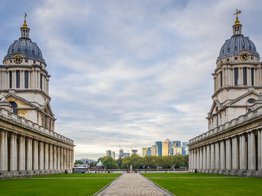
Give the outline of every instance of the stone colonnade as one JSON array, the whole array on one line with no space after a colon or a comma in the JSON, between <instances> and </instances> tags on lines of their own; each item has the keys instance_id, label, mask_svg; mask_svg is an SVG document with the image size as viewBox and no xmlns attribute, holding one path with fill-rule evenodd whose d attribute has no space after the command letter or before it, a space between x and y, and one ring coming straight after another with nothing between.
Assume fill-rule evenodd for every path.
<instances>
[{"instance_id":1,"label":"stone colonnade","mask_svg":"<svg viewBox=\"0 0 262 196\"><path fill-rule=\"evenodd\" d=\"M52 173L59 173L67 171L71 172L73 167L74 155L73 147L59 141L53 140L49 138L45 140L39 138L35 138L28 136L9 131L0 130L0 178L20 176L32 175Z\"/></svg>"},{"instance_id":2,"label":"stone colonnade","mask_svg":"<svg viewBox=\"0 0 262 196\"><path fill-rule=\"evenodd\" d=\"M262 129L254 130L230 137L196 147L192 146L189 152L189 170L193 172L216 173L235 175L262 176Z\"/></svg>"}]
</instances>

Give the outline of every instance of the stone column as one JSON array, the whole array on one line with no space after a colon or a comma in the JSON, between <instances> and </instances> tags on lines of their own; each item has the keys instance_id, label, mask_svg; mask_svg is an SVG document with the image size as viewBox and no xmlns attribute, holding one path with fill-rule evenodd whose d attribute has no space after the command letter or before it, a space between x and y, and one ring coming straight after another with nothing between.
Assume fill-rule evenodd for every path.
<instances>
[{"instance_id":1,"label":"stone column","mask_svg":"<svg viewBox=\"0 0 262 196\"><path fill-rule=\"evenodd\" d=\"M60 149L60 158L61 158L60 163L61 167L60 165L62 171L63 169L64 171L64 152L62 146Z\"/></svg>"},{"instance_id":2,"label":"stone column","mask_svg":"<svg viewBox=\"0 0 262 196\"><path fill-rule=\"evenodd\" d=\"M66 168L67 170L66 165L67 161L66 156L66 149L64 148L63 150L64 154L63 152L64 156L64 161L63 159L64 163L63 165L65 166L63 166L65 171Z\"/></svg>"},{"instance_id":3,"label":"stone column","mask_svg":"<svg viewBox=\"0 0 262 196\"><path fill-rule=\"evenodd\" d=\"M219 153L220 155L219 150L219 142L216 142L215 145L215 169L218 170L219 170L219 164L220 160Z\"/></svg>"},{"instance_id":4,"label":"stone column","mask_svg":"<svg viewBox=\"0 0 262 196\"><path fill-rule=\"evenodd\" d=\"M211 154L210 152L211 156L210 159L211 157L211 169L215 169L215 151L214 147L215 149L214 144L213 142L211 145Z\"/></svg>"},{"instance_id":5,"label":"stone column","mask_svg":"<svg viewBox=\"0 0 262 196\"><path fill-rule=\"evenodd\" d=\"M26 156L27 154L26 161L26 169L29 171L33 170L32 169L32 140L31 138L27 138L27 149Z\"/></svg>"},{"instance_id":6,"label":"stone column","mask_svg":"<svg viewBox=\"0 0 262 196\"><path fill-rule=\"evenodd\" d=\"M206 167L206 146L203 146L203 168L205 171Z\"/></svg>"},{"instance_id":7,"label":"stone column","mask_svg":"<svg viewBox=\"0 0 262 196\"><path fill-rule=\"evenodd\" d=\"M189 164L188 162L189 168L189 172L191 169L192 157L191 150L189 150L189 155L188 153L189 158L188 156Z\"/></svg>"},{"instance_id":8,"label":"stone column","mask_svg":"<svg viewBox=\"0 0 262 196\"><path fill-rule=\"evenodd\" d=\"M54 170L55 170L59 169L57 167L57 146L55 146L53 147L54 161Z\"/></svg>"},{"instance_id":9,"label":"stone column","mask_svg":"<svg viewBox=\"0 0 262 196\"><path fill-rule=\"evenodd\" d=\"M240 136L240 169L242 170L246 170L247 168L247 148L245 136L244 134Z\"/></svg>"},{"instance_id":10,"label":"stone column","mask_svg":"<svg viewBox=\"0 0 262 196\"><path fill-rule=\"evenodd\" d=\"M41 140L39 143L39 170L44 170L44 144Z\"/></svg>"},{"instance_id":11,"label":"stone column","mask_svg":"<svg viewBox=\"0 0 262 196\"><path fill-rule=\"evenodd\" d=\"M196 162L197 164L196 153L196 149L194 149L193 152L194 157L193 168L195 170L197 166Z\"/></svg>"},{"instance_id":12,"label":"stone column","mask_svg":"<svg viewBox=\"0 0 262 196\"><path fill-rule=\"evenodd\" d=\"M225 161L225 145L223 140L221 141L220 142L220 168L221 170L225 170L226 166Z\"/></svg>"},{"instance_id":13,"label":"stone column","mask_svg":"<svg viewBox=\"0 0 262 196\"><path fill-rule=\"evenodd\" d=\"M7 171L8 167L8 155L7 138L7 132L3 131L0 131L0 171Z\"/></svg>"},{"instance_id":14,"label":"stone column","mask_svg":"<svg viewBox=\"0 0 262 196\"><path fill-rule=\"evenodd\" d=\"M75 167L74 166L74 150L71 150L71 156L72 154L71 160L71 164L72 164L71 168Z\"/></svg>"},{"instance_id":15,"label":"stone column","mask_svg":"<svg viewBox=\"0 0 262 196\"><path fill-rule=\"evenodd\" d=\"M200 151L198 147L197 150L197 168L199 171L200 167L200 163L199 165L200 161Z\"/></svg>"},{"instance_id":16,"label":"stone column","mask_svg":"<svg viewBox=\"0 0 262 196\"><path fill-rule=\"evenodd\" d=\"M20 171L24 171L25 169L26 158L25 155L25 137L23 136L19 136L19 140L18 144L19 154L18 169Z\"/></svg>"},{"instance_id":17,"label":"stone column","mask_svg":"<svg viewBox=\"0 0 262 196\"><path fill-rule=\"evenodd\" d=\"M70 157L69 160L70 164L69 165L71 172L73 168L72 158L73 154L72 156L72 150L69 150Z\"/></svg>"},{"instance_id":18,"label":"stone column","mask_svg":"<svg viewBox=\"0 0 262 196\"><path fill-rule=\"evenodd\" d=\"M260 130L262 129L258 130L258 170L262 170L262 130Z\"/></svg>"},{"instance_id":19,"label":"stone column","mask_svg":"<svg viewBox=\"0 0 262 196\"><path fill-rule=\"evenodd\" d=\"M51 143L50 145L49 149L50 147L49 152L50 152L49 161L50 170L53 170L54 166L53 161L54 154L53 156L53 146Z\"/></svg>"},{"instance_id":20,"label":"stone column","mask_svg":"<svg viewBox=\"0 0 262 196\"><path fill-rule=\"evenodd\" d=\"M226 168L227 170L231 170L232 168L232 148L230 139L229 137L226 141Z\"/></svg>"},{"instance_id":21,"label":"stone column","mask_svg":"<svg viewBox=\"0 0 262 196\"><path fill-rule=\"evenodd\" d=\"M44 152L45 159L44 168L45 170L49 170L49 144L47 143L45 143L45 154Z\"/></svg>"},{"instance_id":22,"label":"stone column","mask_svg":"<svg viewBox=\"0 0 262 196\"><path fill-rule=\"evenodd\" d=\"M37 170L39 169L38 165L39 165L38 159L39 161L39 155L38 142L37 140L33 140L33 170Z\"/></svg>"},{"instance_id":23,"label":"stone column","mask_svg":"<svg viewBox=\"0 0 262 196\"><path fill-rule=\"evenodd\" d=\"M60 170L61 170L61 160L60 147L57 147L57 169Z\"/></svg>"},{"instance_id":24,"label":"stone column","mask_svg":"<svg viewBox=\"0 0 262 196\"><path fill-rule=\"evenodd\" d=\"M206 149L207 147L206 152L207 150L207 161L206 166L208 170L211 168L210 161L210 145L207 145Z\"/></svg>"},{"instance_id":25,"label":"stone column","mask_svg":"<svg viewBox=\"0 0 262 196\"><path fill-rule=\"evenodd\" d=\"M10 171L16 171L17 169L17 163L18 159L17 154L17 135L15 133L11 133L10 136Z\"/></svg>"},{"instance_id":26,"label":"stone column","mask_svg":"<svg viewBox=\"0 0 262 196\"><path fill-rule=\"evenodd\" d=\"M257 169L256 168L256 150L255 135L253 130L250 134L249 132L248 141L248 169L253 170Z\"/></svg>"},{"instance_id":27,"label":"stone column","mask_svg":"<svg viewBox=\"0 0 262 196\"><path fill-rule=\"evenodd\" d=\"M238 147L238 143L237 136L235 136L234 138L233 136L232 143L232 169L237 170L239 169L239 164L238 149L239 151Z\"/></svg>"},{"instance_id":28,"label":"stone column","mask_svg":"<svg viewBox=\"0 0 262 196\"><path fill-rule=\"evenodd\" d=\"M203 149L201 146L199 149L199 169L202 170L203 169L202 165L203 167Z\"/></svg>"}]
</instances>

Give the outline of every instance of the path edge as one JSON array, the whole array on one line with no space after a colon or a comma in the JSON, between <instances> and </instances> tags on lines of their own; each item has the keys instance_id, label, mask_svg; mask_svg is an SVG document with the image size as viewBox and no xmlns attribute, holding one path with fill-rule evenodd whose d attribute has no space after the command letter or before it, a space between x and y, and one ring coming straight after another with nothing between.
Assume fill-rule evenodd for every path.
<instances>
[{"instance_id":1,"label":"path edge","mask_svg":"<svg viewBox=\"0 0 262 196\"><path fill-rule=\"evenodd\" d=\"M121 175L114 179L114 180L107 184L99 190L92 195L93 196L97 196L101 193L107 188L111 185L117 180L119 179L117 178L119 178L124 174L121 174Z\"/></svg>"},{"instance_id":2,"label":"path edge","mask_svg":"<svg viewBox=\"0 0 262 196\"><path fill-rule=\"evenodd\" d=\"M171 196L177 196L173 193L172 193L168 190L164 188L150 179L146 177L145 176L140 174L142 176L154 184L154 185L163 190Z\"/></svg>"}]
</instances>

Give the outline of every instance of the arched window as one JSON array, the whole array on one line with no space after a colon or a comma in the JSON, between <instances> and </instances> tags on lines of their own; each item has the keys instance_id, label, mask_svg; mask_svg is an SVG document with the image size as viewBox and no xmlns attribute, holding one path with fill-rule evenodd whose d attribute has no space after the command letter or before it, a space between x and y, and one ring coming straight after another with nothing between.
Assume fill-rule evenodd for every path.
<instances>
[{"instance_id":1,"label":"arched window","mask_svg":"<svg viewBox=\"0 0 262 196\"><path fill-rule=\"evenodd\" d=\"M16 102L10 102L11 106L13 110L13 113L16 114L17 114L17 106Z\"/></svg>"}]
</instances>

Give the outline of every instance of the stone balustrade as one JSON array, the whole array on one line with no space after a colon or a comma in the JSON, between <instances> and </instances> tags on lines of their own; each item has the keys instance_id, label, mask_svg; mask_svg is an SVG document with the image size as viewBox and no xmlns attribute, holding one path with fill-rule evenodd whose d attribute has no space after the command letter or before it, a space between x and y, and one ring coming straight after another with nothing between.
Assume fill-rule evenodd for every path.
<instances>
[{"instance_id":1,"label":"stone balustrade","mask_svg":"<svg viewBox=\"0 0 262 196\"><path fill-rule=\"evenodd\" d=\"M1 118L14 122L18 123L26 127L27 128L32 130L42 135L46 135L46 136L54 138L62 141L71 145L74 145L74 141L57 133L53 131L51 131L29 120L12 113L5 109L0 108L0 118Z\"/></svg>"},{"instance_id":2,"label":"stone balustrade","mask_svg":"<svg viewBox=\"0 0 262 196\"><path fill-rule=\"evenodd\" d=\"M199 141L211 136L217 133L221 132L225 130L233 127L239 125L244 122L262 115L262 106L257 108L256 109L256 110L250 112L244 115L240 116L239 117L217 127L206 132L202 134L197 136L194 138L190 140L189 139L189 144L192 144Z\"/></svg>"}]
</instances>

